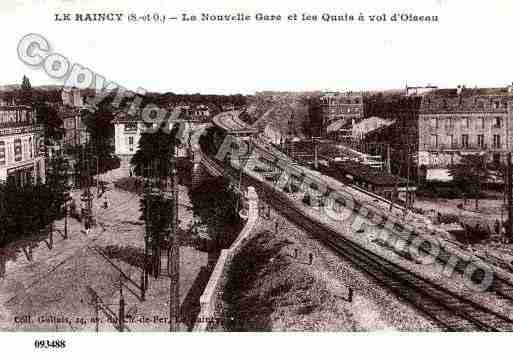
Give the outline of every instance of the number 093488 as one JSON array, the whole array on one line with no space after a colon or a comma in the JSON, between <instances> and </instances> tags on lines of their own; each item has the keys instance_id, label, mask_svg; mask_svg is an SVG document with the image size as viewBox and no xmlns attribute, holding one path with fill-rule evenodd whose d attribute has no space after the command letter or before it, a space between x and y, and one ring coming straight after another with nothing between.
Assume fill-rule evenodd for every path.
<instances>
[{"instance_id":1,"label":"number 093488","mask_svg":"<svg viewBox=\"0 0 513 359\"><path fill-rule=\"evenodd\" d=\"M58 340L35 340L34 343L34 347L37 349L62 349L66 347L66 341L61 339L56 339Z\"/></svg>"}]
</instances>

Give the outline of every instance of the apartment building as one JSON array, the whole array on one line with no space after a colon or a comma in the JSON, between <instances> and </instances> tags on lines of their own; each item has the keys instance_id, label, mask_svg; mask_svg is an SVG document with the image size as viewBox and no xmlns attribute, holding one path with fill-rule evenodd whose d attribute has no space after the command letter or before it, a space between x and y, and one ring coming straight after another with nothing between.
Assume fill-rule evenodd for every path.
<instances>
[{"instance_id":1,"label":"apartment building","mask_svg":"<svg viewBox=\"0 0 513 359\"><path fill-rule=\"evenodd\" d=\"M45 164L44 157L39 155L39 149L43 142L43 127L36 122L36 112L31 106L0 106L0 182L12 181L21 186L39 179L44 181L45 175Z\"/></svg>"},{"instance_id":2,"label":"apartment building","mask_svg":"<svg viewBox=\"0 0 513 359\"><path fill-rule=\"evenodd\" d=\"M469 154L481 154L486 155L489 161L499 163L504 161L506 153L512 150L513 142L513 115L512 111L513 85L505 88L474 88L470 89L460 86L455 89L447 89L435 90L423 96L418 121L419 134L418 143L418 166L426 168L428 172L433 169L447 169L452 165L457 164L462 156Z\"/></svg>"},{"instance_id":3,"label":"apartment building","mask_svg":"<svg viewBox=\"0 0 513 359\"><path fill-rule=\"evenodd\" d=\"M323 94L320 98L320 116L324 133L325 136L329 130L333 128L343 128L346 124L350 126L364 117L364 101L363 94L359 92L346 92L342 93L334 92L329 92ZM336 122L338 124L331 125Z\"/></svg>"}]
</instances>

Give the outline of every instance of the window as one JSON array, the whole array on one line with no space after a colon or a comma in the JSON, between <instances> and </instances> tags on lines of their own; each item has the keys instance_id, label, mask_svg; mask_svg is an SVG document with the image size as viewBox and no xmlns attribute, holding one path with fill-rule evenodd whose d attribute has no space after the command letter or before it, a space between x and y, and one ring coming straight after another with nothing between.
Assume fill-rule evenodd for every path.
<instances>
[{"instance_id":1,"label":"window","mask_svg":"<svg viewBox=\"0 0 513 359\"><path fill-rule=\"evenodd\" d=\"M4 141L0 141L0 165L4 165L6 164L5 155L5 143Z\"/></svg>"},{"instance_id":2,"label":"window","mask_svg":"<svg viewBox=\"0 0 513 359\"><path fill-rule=\"evenodd\" d=\"M470 118L464 118L465 129L466 128L470 128L470 124L471 124Z\"/></svg>"},{"instance_id":3,"label":"window","mask_svg":"<svg viewBox=\"0 0 513 359\"><path fill-rule=\"evenodd\" d=\"M500 103L499 101L495 101L493 107L494 109L498 109L500 107Z\"/></svg>"},{"instance_id":4,"label":"window","mask_svg":"<svg viewBox=\"0 0 513 359\"><path fill-rule=\"evenodd\" d=\"M28 143L29 149L29 154L30 158L33 158L33 150L32 139L30 136L29 141L29 145Z\"/></svg>"},{"instance_id":5,"label":"window","mask_svg":"<svg viewBox=\"0 0 513 359\"><path fill-rule=\"evenodd\" d=\"M492 127L497 128L501 128L501 119L500 117L496 117L494 122L494 126Z\"/></svg>"},{"instance_id":6,"label":"window","mask_svg":"<svg viewBox=\"0 0 513 359\"><path fill-rule=\"evenodd\" d=\"M484 118L480 118L479 120L480 124L480 128L483 129L485 128L485 120Z\"/></svg>"},{"instance_id":7,"label":"window","mask_svg":"<svg viewBox=\"0 0 513 359\"><path fill-rule=\"evenodd\" d=\"M434 135L431 135L431 148L437 148L438 146L438 137L435 133Z\"/></svg>"},{"instance_id":8,"label":"window","mask_svg":"<svg viewBox=\"0 0 513 359\"><path fill-rule=\"evenodd\" d=\"M438 118L432 118L431 121L431 127L434 129L438 129Z\"/></svg>"},{"instance_id":9,"label":"window","mask_svg":"<svg viewBox=\"0 0 513 359\"><path fill-rule=\"evenodd\" d=\"M463 148L467 148L469 147L469 143L468 141L469 137L468 134L463 134L462 137L462 146Z\"/></svg>"},{"instance_id":10,"label":"window","mask_svg":"<svg viewBox=\"0 0 513 359\"><path fill-rule=\"evenodd\" d=\"M454 135L450 134L452 135L449 135L449 143L451 148L454 148L455 146L454 139Z\"/></svg>"},{"instance_id":11,"label":"window","mask_svg":"<svg viewBox=\"0 0 513 359\"><path fill-rule=\"evenodd\" d=\"M124 130L128 132L131 131L137 131L137 123L135 122L131 122L124 125Z\"/></svg>"},{"instance_id":12,"label":"window","mask_svg":"<svg viewBox=\"0 0 513 359\"><path fill-rule=\"evenodd\" d=\"M14 142L14 156L15 161L21 161L22 159L22 144L21 139L15 139Z\"/></svg>"},{"instance_id":13,"label":"window","mask_svg":"<svg viewBox=\"0 0 513 359\"><path fill-rule=\"evenodd\" d=\"M493 156L493 162L497 165L499 165L501 161L501 157L500 153L494 153Z\"/></svg>"},{"instance_id":14,"label":"window","mask_svg":"<svg viewBox=\"0 0 513 359\"><path fill-rule=\"evenodd\" d=\"M484 148L484 136L483 134L479 134L478 136L477 134L477 139L478 147L483 148Z\"/></svg>"},{"instance_id":15,"label":"window","mask_svg":"<svg viewBox=\"0 0 513 359\"><path fill-rule=\"evenodd\" d=\"M494 135L493 136L493 148L498 149L502 148L501 147L501 142L500 135L496 134Z\"/></svg>"},{"instance_id":16,"label":"window","mask_svg":"<svg viewBox=\"0 0 513 359\"><path fill-rule=\"evenodd\" d=\"M134 146L133 148L134 140L133 136L129 136L128 139L129 147L129 151L132 152L134 151Z\"/></svg>"}]
</instances>

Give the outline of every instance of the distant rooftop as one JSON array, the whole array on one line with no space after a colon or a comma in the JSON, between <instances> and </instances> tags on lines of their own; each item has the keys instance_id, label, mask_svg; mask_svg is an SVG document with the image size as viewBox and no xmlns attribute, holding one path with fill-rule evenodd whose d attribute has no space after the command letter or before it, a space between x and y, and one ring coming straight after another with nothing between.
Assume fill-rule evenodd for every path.
<instances>
[{"instance_id":1,"label":"distant rooftop","mask_svg":"<svg viewBox=\"0 0 513 359\"><path fill-rule=\"evenodd\" d=\"M459 88L439 89L426 93L426 97L456 97L461 96L465 97L472 96L496 96L513 95L510 87L490 88L472 88L463 87Z\"/></svg>"}]
</instances>

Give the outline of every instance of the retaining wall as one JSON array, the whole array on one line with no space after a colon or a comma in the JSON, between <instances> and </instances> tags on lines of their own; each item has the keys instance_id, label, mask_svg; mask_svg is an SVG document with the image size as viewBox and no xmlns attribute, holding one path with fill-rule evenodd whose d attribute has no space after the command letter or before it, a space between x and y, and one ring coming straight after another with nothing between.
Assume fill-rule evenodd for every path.
<instances>
[{"instance_id":1,"label":"retaining wall","mask_svg":"<svg viewBox=\"0 0 513 359\"><path fill-rule=\"evenodd\" d=\"M252 237L254 230L257 226L259 221L258 204L258 197L253 187L248 187L248 191L245 195L245 199L248 204L248 219L242 230L234 242L229 249L222 250L213 272L207 285L200 299L200 304L201 308L193 331L214 331L220 327L224 318L223 313L224 311L222 297L224 292L224 288L227 280L227 276L232 260Z\"/></svg>"}]
</instances>

